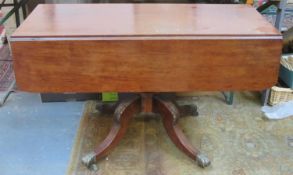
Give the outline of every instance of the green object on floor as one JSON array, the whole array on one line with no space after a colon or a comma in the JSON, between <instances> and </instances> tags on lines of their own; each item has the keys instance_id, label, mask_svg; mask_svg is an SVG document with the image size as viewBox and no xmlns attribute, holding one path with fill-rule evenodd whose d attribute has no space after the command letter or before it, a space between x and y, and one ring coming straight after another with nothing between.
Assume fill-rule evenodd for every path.
<instances>
[{"instance_id":1,"label":"green object on floor","mask_svg":"<svg viewBox=\"0 0 293 175\"><path fill-rule=\"evenodd\" d=\"M118 98L118 93L116 92L109 92L105 93L102 93L102 101L105 102L113 102L118 101L119 97Z\"/></svg>"}]
</instances>

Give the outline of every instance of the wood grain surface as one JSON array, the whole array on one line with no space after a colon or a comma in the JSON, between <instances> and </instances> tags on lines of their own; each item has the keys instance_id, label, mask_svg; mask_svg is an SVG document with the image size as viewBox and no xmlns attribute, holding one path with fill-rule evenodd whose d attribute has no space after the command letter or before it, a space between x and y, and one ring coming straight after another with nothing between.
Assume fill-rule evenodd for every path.
<instances>
[{"instance_id":1,"label":"wood grain surface","mask_svg":"<svg viewBox=\"0 0 293 175\"><path fill-rule=\"evenodd\" d=\"M280 40L244 40L122 40L99 40L59 41L34 41L12 42L12 47L14 59L15 72L18 86L21 90L36 92L104 92L108 91L127 92L182 92L198 90L259 90L272 86L276 82L278 73L279 61L282 44Z\"/></svg>"},{"instance_id":2,"label":"wood grain surface","mask_svg":"<svg viewBox=\"0 0 293 175\"><path fill-rule=\"evenodd\" d=\"M17 84L21 90L36 92L105 92L109 91L126 92L182 92L200 90L260 90L274 85L277 79L281 46L281 36L279 32L251 7L246 5L154 4L69 4L65 5L39 5L17 30L12 36L11 40Z\"/></svg>"},{"instance_id":3,"label":"wood grain surface","mask_svg":"<svg viewBox=\"0 0 293 175\"><path fill-rule=\"evenodd\" d=\"M39 5L28 17L12 36L12 38L21 37L58 37L113 36L168 36L173 35L178 36L259 36L280 36L279 32L256 11L253 7L248 5L226 4L58 4Z\"/></svg>"}]
</instances>

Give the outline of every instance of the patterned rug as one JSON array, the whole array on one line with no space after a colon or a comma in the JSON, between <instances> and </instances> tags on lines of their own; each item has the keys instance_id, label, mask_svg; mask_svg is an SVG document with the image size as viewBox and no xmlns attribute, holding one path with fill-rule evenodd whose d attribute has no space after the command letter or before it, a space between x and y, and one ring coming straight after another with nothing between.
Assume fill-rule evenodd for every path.
<instances>
[{"instance_id":1,"label":"patterned rug","mask_svg":"<svg viewBox=\"0 0 293 175\"><path fill-rule=\"evenodd\" d=\"M4 26L5 25L0 25L0 92L4 92L5 95L0 97L0 102L2 103L4 102L2 98L6 98L6 96L8 92L6 91L10 91L14 82L15 79L14 74L12 60L12 58L9 46L7 43L7 37L6 39L7 34L6 31L7 25L6 28ZM0 20L3 16L3 14L1 10L0 13Z\"/></svg>"},{"instance_id":2,"label":"patterned rug","mask_svg":"<svg viewBox=\"0 0 293 175\"><path fill-rule=\"evenodd\" d=\"M8 44L3 44L5 45L0 44L0 91L7 91L14 81L15 80L13 68L12 59L10 51Z\"/></svg>"},{"instance_id":3,"label":"patterned rug","mask_svg":"<svg viewBox=\"0 0 293 175\"><path fill-rule=\"evenodd\" d=\"M0 61L12 61L12 57L10 52L9 45L7 44L5 44L1 46L0 49Z\"/></svg>"},{"instance_id":4,"label":"patterned rug","mask_svg":"<svg viewBox=\"0 0 293 175\"><path fill-rule=\"evenodd\" d=\"M13 66L11 61L1 61L0 59L0 91L4 91L8 90L11 85L13 82L15 78L14 75L13 70Z\"/></svg>"},{"instance_id":5,"label":"patterned rug","mask_svg":"<svg viewBox=\"0 0 293 175\"><path fill-rule=\"evenodd\" d=\"M191 175L195 174L202 175L293 175L293 117L277 121L269 121L263 118L260 108L260 99L259 95L249 92L235 93L235 100L233 105L227 105L223 102L223 98L220 93L214 96L185 97L178 100L182 103L194 103L198 106L199 112L199 117L186 116L180 119L179 123L187 137L191 140L191 143L199 148L208 155L212 162L210 167L203 169L198 167L196 163L179 151L169 139L161 123L160 119L145 119L140 116L138 116L133 120L127 133L120 144L104 159L98 162L99 171L90 171L81 164L81 157L91 150L103 140L111 127L112 121L112 117L107 115L101 114L95 109L96 102L91 101L86 104L85 109L76 138L70 163L69 163L67 175L176 175Z\"/></svg>"}]
</instances>

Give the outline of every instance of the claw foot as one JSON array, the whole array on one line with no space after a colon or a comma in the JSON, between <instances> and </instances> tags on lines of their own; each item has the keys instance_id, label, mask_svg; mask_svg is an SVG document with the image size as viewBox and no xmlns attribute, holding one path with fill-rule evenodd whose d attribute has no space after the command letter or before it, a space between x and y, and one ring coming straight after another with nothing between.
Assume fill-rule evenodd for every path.
<instances>
[{"instance_id":1,"label":"claw foot","mask_svg":"<svg viewBox=\"0 0 293 175\"><path fill-rule=\"evenodd\" d=\"M203 154L199 153L198 155L197 153L196 160L197 162L200 167L204 168L210 165L211 163L207 156L206 156Z\"/></svg>"},{"instance_id":2,"label":"claw foot","mask_svg":"<svg viewBox=\"0 0 293 175\"><path fill-rule=\"evenodd\" d=\"M92 153L89 153L82 158L82 163L89 169L94 171L98 171L98 166L94 163L96 163L96 156L95 152L90 152Z\"/></svg>"}]
</instances>

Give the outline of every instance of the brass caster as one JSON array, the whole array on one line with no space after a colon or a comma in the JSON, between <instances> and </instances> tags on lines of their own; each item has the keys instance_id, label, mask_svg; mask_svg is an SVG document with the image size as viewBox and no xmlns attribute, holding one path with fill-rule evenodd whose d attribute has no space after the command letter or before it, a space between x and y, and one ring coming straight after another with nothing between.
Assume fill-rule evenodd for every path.
<instances>
[{"instance_id":1,"label":"brass caster","mask_svg":"<svg viewBox=\"0 0 293 175\"><path fill-rule=\"evenodd\" d=\"M204 168L210 165L211 163L207 156L206 156L203 154L199 153L198 155L197 153L196 159L197 163L200 167Z\"/></svg>"},{"instance_id":2,"label":"brass caster","mask_svg":"<svg viewBox=\"0 0 293 175\"><path fill-rule=\"evenodd\" d=\"M90 170L94 171L98 171L98 166L96 164L96 156L95 152L90 152L92 153L89 153L82 158L82 163Z\"/></svg>"}]
</instances>

